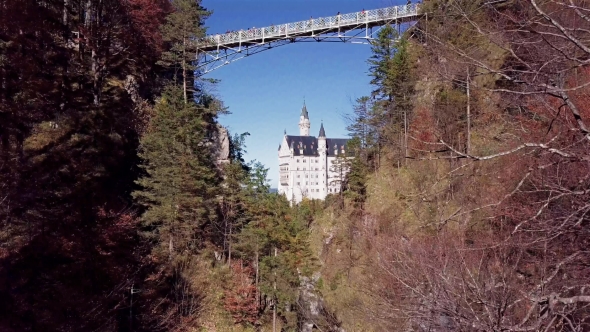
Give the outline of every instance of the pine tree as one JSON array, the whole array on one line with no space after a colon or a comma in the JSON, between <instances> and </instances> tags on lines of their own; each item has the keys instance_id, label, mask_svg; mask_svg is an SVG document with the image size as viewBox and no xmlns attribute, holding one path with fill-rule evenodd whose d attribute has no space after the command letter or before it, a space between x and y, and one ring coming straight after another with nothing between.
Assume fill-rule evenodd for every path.
<instances>
[{"instance_id":1,"label":"pine tree","mask_svg":"<svg viewBox=\"0 0 590 332\"><path fill-rule=\"evenodd\" d=\"M248 181L249 169L242 156L245 154L245 138L250 133L244 133L240 135L236 134L230 138L230 162L223 167L224 180L222 186L221 217L221 225L220 229L223 229L223 246L228 258L228 265L232 266L232 250L233 238L240 228L247 220L244 203L247 199L247 193L244 189L244 184Z\"/></svg>"},{"instance_id":2,"label":"pine tree","mask_svg":"<svg viewBox=\"0 0 590 332\"><path fill-rule=\"evenodd\" d=\"M398 119L403 125L403 140L400 145L403 150L403 158L408 156L407 146L408 140L408 126L413 107L412 100L414 92L415 79L412 72L412 62L409 49L409 44L407 38L403 37L396 43L397 50L391 62L391 67L389 72L391 88L394 101L393 107L390 112L395 115L391 118Z\"/></svg>"},{"instance_id":3,"label":"pine tree","mask_svg":"<svg viewBox=\"0 0 590 332\"><path fill-rule=\"evenodd\" d=\"M346 176L347 178L346 182L347 184L345 195L352 200L356 207L362 207L362 203L366 200L366 178L368 171L368 167L361 157L363 150L361 146L361 140L357 137L353 137L347 144L347 151L355 157L350 160L350 166L349 171Z\"/></svg>"},{"instance_id":4,"label":"pine tree","mask_svg":"<svg viewBox=\"0 0 590 332\"><path fill-rule=\"evenodd\" d=\"M391 25L385 25L379 32L375 41L372 42L371 50L373 54L368 61L370 68L370 75L372 78L370 82L375 88L372 93L373 97L379 100L385 100L392 103L394 98L392 89L393 87L392 78L390 74L391 62L396 52L396 40L398 39L399 35Z\"/></svg>"},{"instance_id":5,"label":"pine tree","mask_svg":"<svg viewBox=\"0 0 590 332\"><path fill-rule=\"evenodd\" d=\"M261 308L270 308L274 317L281 320L291 327L296 325L296 311L294 307L298 294L298 289L301 275L308 275L314 263L308 242L308 221L310 217L308 209L301 210L298 206L292 207L284 196L273 193L269 193L267 185L260 185L260 177L255 174L265 173L266 169L255 169L251 173L253 186L249 190L254 198L249 200L248 211L250 221L243 229L237 237L236 252L240 257L251 261L250 265L254 267L254 278L257 291L256 298Z\"/></svg>"},{"instance_id":6,"label":"pine tree","mask_svg":"<svg viewBox=\"0 0 590 332\"><path fill-rule=\"evenodd\" d=\"M379 127L374 124L376 106L374 100L367 96L364 96L357 99L356 103L353 107L353 113L347 116L349 123L346 129L349 131L349 136L358 138L358 144L359 152L356 158L360 158L362 162L368 165L371 164L376 168L379 157Z\"/></svg>"},{"instance_id":7,"label":"pine tree","mask_svg":"<svg viewBox=\"0 0 590 332\"><path fill-rule=\"evenodd\" d=\"M209 124L204 120L214 115L215 111L191 102L185 104L182 87L170 86L164 92L162 97L155 106L155 114L147 132L140 142L140 156L144 162L142 167L147 175L136 182L142 188L134 193L137 202L146 207L143 217L144 234L155 241L155 252L156 256L173 258L179 254L195 252L200 246L200 229L215 217L216 202L215 198L219 191L219 179L207 141Z\"/></svg>"},{"instance_id":8,"label":"pine tree","mask_svg":"<svg viewBox=\"0 0 590 332\"><path fill-rule=\"evenodd\" d=\"M164 52L160 64L172 69L175 83L181 80L183 89L183 96L185 104L192 99L194 87L194 74L197 48L196 47L196 40L205 36L205 31L202 23L210 14L201 5L201 0L172 0L172 5L175 11L168 16L166 24L162 27L162 35L164 42L168 43L168 50Z\"/></svg>"},{"instance_id":9,"label":"pine tree","mask_svg":"<svg viewBox=\"0 0 590 332\"><path fill-rule=\"evenodd\" d=\"M343 151L337 155L335 159L333 159L329 169L330 173L334 174L330 180L329 178L329 185L334 186L338 188L338 199L337 201L340 208L344 208L344 192L347 185L346 183L347 179L346 174L349 172L351 163L351 158L347 155L348 151Z\"/></svg>"},{"instance_id":10,"label":"pine tree","mask_svg":"<svg viewBox=\"0 0 590 332\"><path fill-rule=\"evenodd\" d=\"M405 36L400 37L391 26L386 26L379 32L378 37L372 44L373 57L369 58L371 83L375 88L372 95L376 101L371 124L379 130L380 146L389 146L398 160L407 156L407 137L409 117L412 106L411 99L414 93L413 88L414 84L408 42Z\"/></svg>"}]
</instances>

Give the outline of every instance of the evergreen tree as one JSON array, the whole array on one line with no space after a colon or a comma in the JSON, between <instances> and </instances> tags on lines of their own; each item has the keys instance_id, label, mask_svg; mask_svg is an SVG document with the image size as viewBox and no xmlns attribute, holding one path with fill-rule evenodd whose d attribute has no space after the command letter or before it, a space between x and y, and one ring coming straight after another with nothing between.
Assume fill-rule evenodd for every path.
<instances>
[{"instance_id":1,"label":"evergreen tree","mask_svg":"<svg viewBox=\"0 0 590 332\"><path fill-rule=\"evenodd\" d=\"M155 106L155 113L147 132L141 140L140 155L144 162L142 167L147 175L136 182L142 188L133 193L138 202L147 208L143 216L144 234L155 241L155 254L160 257L168 256L173 259L176 255L194 252L201 244L202 235L200 231L204 225L215 218L216 202L215 198L219 191L219 179L207 141L209 124L203 120L215 115L215 111L192 102L184 103L183 89L177 86L170 86L165 89L162 97Z\"/></svg>"},{"instance_id":2,"label":"evergreen tree","mask_svg":"<svg viewBox=\"0 0 590 332\"><path fill-rule=\"evenodd\" d=\"M203 22L210 14L201 5L201 0L172 0L172 5L175 11L168 16L166 24L162 28L162 36L164 41L168 43L168 49L163 54L160 64L172 69L175 83L181 80L183 89L183 94L184 102L186 103L193 98L194 86L194 69L195 55L197 51L196 40L205 36L205 30L203 26Z\"/></svg>"},{"instance_id":3,"label":"evergreen tree","mask_svg":"<svg viewBox=\"0 0 590 332\"><path fill-rule=\"evenodd\" d=\"M408 138L409 123L413 108L412 99L414 93L415 79L412 70L412 60L410 54L408 41L406 37L402 37L396 44L397 50L391 62L391 66L389 74L391 81L391 89L394 100L393 108L389 111L393 113L392 119L397 119L403 126L403 141L400 142L400 146L403 151L403 158L408 156L407 146Z\"/></svg>"},{"instance_id":4,"label":"evergreen tree","mask_svg":"<svg viewBox=\"0 0 590 332\"><path fill-rule=\"evenodd\" d=\"M284 196L268 192L267 186L254 185L248 190L254 194L248 204L248 212L250 220L237 237L236 252L242 259L250 260L255 272L254 278L257 291L256 297L263 313L265 308L271 310L274 317L281 320L287 327L292 328L296 326L296 303L301 275L309 275L314 263L309 247L307 226L313 209L291 207L289 202ZM253 180L251 184L259 183L260 178L255 173L262 174L266 170L255 167L251 173Z\"/></svg>"},{"instance_id":5,"label":"evergreen tree","mask_svg":"<svg viewBox=\"0 0 590 332\"><path fill-rule=\"evenodd\" d=\"M367 164L362 160L361 155L363 150L361 146L361 140L357 137L353 137L347 144L347 151L355 157L350 160L350 166L349 171L347 174L347 186L345 194L349 198L350 198L357 207L361 207L362 203L366 200L366 178L368 171Z\"/></svg>"},{"instance_id":6,"label":"evergreen tree","mask_svg":"<svg viewBox=\"0 0 590 332\"><path fill-rule=\"evenodd\" d=\"M385 100L391 103L394 98L392 89L394 88L390 71L391 67L391 62L396 52L396 41L399 36L397 32L391 25L387 25L379 31L376 39L372 43L371 50L373 54L368 61L370 66L370 73L371 79L370 84L374 86L375 88L372 93L372 97L379 100Z\"/></svg>"},{"instance_id":7,"label":"evergreen tree","mask_svg":"<svg viewBox=\"0 0 590 332\"><path fill-rule=\"evenodd\" d=\"M329 181L329 186L334 186L338 188L339 204L342 208L344 203L343 196L346 186L346 175L350 169L351 159L348 155L348 151L343 150L333 159L329 169L330 173L335 174Z\"/></svg>"},{"instance_id":8,"label":"evergreen tree","mask_svg":"<svg viewBox=\"0 0 590 332\"><path fill-rule=\"evenodd\" d=\"M376 168L377 164L379 151L379 135L378 126L375 126L374 122L376 106L374 101L369 96L364 96L357 99L356 103L353 107L353 113L347 116L349 123L346 129L349 131L349 136L358 139L358 146L354 147L359 149L358 152L357 158L360 158L362 162L368 165L373 164Z\"/></svg>"},{"instance_id":9,"label":"evergreen tree","mask_svg":"<svg viewBox=\"0 0 590 332\"><path fill-rule=\"evenodd\" d=\"M231 265L233 237L242 225L246 222L247 218L244 204L247 199L247 192L244 188L244 184L248 181L249 169L243 158L245 151L245 138L250 133L244 133L240 135L237 134L230 138L230 162L223 167L224 180L222 186L221 217L221 224L219 228L223 230L223 246L228 258L228 265Z\"/></svg>"},{"instance_id":10,"label":"evergreen tree","mask_svg":"<svg viewBox=\"0 0 590 332\"><path fill-rule=\"evenodd\" d=\"M414 84L408 42L405 36L400 37L391 26L386 26L379 32L378 37L372 44L373 57L369 58L371 83L375 88L371 96L376 100L373 115L370 120L371 125L378 129L380 146L386 146L390 147L396 159L403 159L407 154L407 136L409 119L412 106L411 99L414 92L413 88Z\"/></svg>"}]
</instances>

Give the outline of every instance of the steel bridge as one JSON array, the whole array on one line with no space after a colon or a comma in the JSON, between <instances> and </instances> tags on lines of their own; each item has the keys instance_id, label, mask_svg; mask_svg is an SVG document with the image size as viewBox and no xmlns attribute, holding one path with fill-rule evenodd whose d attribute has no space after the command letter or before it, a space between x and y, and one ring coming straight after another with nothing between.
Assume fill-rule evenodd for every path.
<instances>
[{"instance_id":1,"label":"steel bridge","mask_svg":"<svg viewBox=\"0 0 590 332\"><path fill-rule=\"evenodd\" d=\"M257 53L276 47L295 42L306 41L314 41L318 42L327 41L359 43L369 43L379 29L372 29L389 24L399 24L414 21L420 16L420 4L409 4L345 14L340 14L330 17L324 17L291 23L274 25L267 27L236 31L231 31L223 34L209 35L198 42L197 65L197 73L203 75L223 66Z\"/></svg>"}]
</instances>

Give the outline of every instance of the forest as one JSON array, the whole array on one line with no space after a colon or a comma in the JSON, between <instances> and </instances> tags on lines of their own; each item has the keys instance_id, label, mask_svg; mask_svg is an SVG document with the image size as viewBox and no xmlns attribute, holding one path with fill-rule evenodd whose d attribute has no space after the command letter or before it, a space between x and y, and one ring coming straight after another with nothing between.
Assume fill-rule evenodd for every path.
<instances>
[{"instance_id":1,"label":"forest","mask_svg":"<svg viewBox=\"0 0 590 332\"><path fill-rule=\"evenodd\" d=\"M216 80L200 78L195 57L210 13L198 0L0 0L0 331L304 331L507 331L590 331L590 0L423 0L420 19L401 32L393 25L384 27L372 43L368 77L373 93L357 99L347 117L351 158L339 158L333 167L347 171L339 192L322 201L305 199L297 205L270 190L265 165L245 159L249 133L231 133L225 157L219 143L224 131L217 118L229 111L214 92Z\"/></svg>"}]
</instances>

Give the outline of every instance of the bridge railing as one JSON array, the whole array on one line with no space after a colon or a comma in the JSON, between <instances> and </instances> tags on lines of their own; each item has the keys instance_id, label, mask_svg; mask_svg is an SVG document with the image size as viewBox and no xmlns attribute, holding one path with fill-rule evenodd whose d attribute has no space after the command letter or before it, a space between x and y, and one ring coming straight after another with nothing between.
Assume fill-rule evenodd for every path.
<instances>
[{"instance_id":1,"label":"bridge railing","mask_svg":"<svg viewBox=\"0 0 590 332\"><path fill-rule=\"evenodd\" d=\"M261 28L255 28L237 31L231 31L223 34L211 35L206 37L200 42L203 47L220 46L245 42L263 42L267 39L271 39L282 38L302 34L318 32L322 30L338 28L404 18L418 15L419 8L419 4L411 4L377 9L352 13L338 15L330 17L324 17L302 21Z\"/></svg>"}]
</instances>

